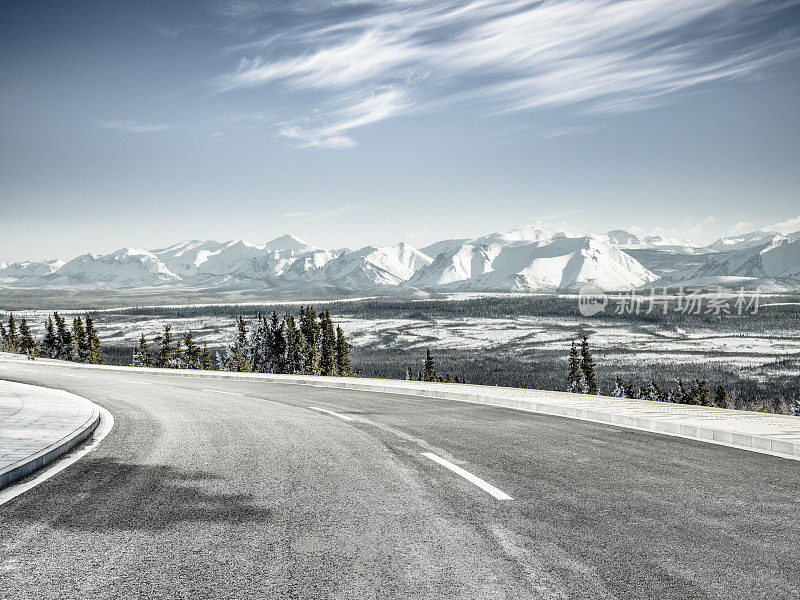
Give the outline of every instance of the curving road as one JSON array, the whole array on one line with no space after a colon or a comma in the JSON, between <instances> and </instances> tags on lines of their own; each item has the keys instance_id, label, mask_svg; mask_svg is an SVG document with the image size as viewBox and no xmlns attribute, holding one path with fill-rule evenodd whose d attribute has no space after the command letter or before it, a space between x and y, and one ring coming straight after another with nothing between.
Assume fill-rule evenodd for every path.
<instances>
[{"instance_id":1,"label":"curving road","mask_svg":"<svg viewBox=\"0 0 800 600\"><path fill-rule=\"evenodd\" d=\"M0 598L355 598L677 598L800 598L797 553L800 543L800 466L798 462L715 445L584 422L458 402L260 382L125 374L2 362L0 378L62 389L84 396L114 413L116 426L94 451L51 479L0 507Z\"/></svg>"}]
</instances>

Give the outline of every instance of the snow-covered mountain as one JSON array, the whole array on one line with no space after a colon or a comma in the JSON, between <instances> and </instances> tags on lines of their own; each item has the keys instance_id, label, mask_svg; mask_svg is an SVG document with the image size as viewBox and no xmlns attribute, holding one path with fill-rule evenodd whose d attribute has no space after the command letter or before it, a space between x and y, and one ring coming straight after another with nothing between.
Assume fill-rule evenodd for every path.
<instances>
[{"instance_id":1,"label":"snow-covered mountain","mask_svg":"<svg viewBox=\"0 0 800 600\"><path fill-rule=\"evenodd\" d=\"M579 236L576 234L560 231L556 231L548 230L534 226L526 226L521 228L507 231L494 233L474 239L473 243L481 245L497 244L506 245L519 245L557 238L574 238Z\"/></svg>"},{"instance_id":2,"label":"snow-covered mountain","mask_svg":"<svg viewBox=\"0 0 800 600\"><path fill-rule=\"evenodd\" d=\"M666 236L656 235L652 236L645 236L642 241L650 246L661 250L679 253L685 253L692 254L698 251L699 246L695 243Z\"/></svg>"},{"instance_id":3,"label":"snow-covered mountain","mask_svg":"<svg viewBox=\"0 0 800 600\"><path fill-rule=\"evenodd\" d=\"M184 280L199 276L205 276L205 280L216 278L222 281L237 279L273 280L281 277L291 270L295 275L320 268L337 255L332 252L318 249L293 235L285 235L259 246L243 240L235 240L226 242L204 241L195 241L183 242L170 247L153 251L154 255L170 269ZM299 262L300 266L294 266Z\"/></svg>"},{"instance_id":4,"label":"snow-covered mountain","mask_svg":"<svg viewBox=\"0 0 800 600\"><path fill-rule=\"evenodd\" d=\"M595 237L599 237L607 241L611 244L623 249L629 249L642 250L649 249L682 254L693 254L704 250L692 242L688 241L660 235L646 236L642 238L624 230L617 229Z\"/></svg>"},{"instance_id":5,"label":"snow-covered mountain","mask_svg":"<svg viewBox=\"0 0 800 600\"><path fill-rule=\"evenodd\" d=\"M705 249L682 241L656 236L642 238L620 229L605 233L585 235L527 226L472 238L442 240L420 249L403 242L390 246L367 246L356 250L319 248L288 233L259 246L239 239L225 242L193 240L154 250L124 248L107 255L85 254L67 262L55 261L0 263L0 286L30 288L134 288L156 286L166 288L275 290L290 294L299 290L329 290L354 291L383 289L485 291L533 291L576 290L587 283L612 292L642 287L661 277L657 285L691 282L731 284L743 281L779 281L783 289L800 289L800 233L783 236L766 231L721 239Z\"/></svg>"},{"instance_id":6,"label":"snow-covered mountain","mask_svg":"<svg viewBox=\"0 0 800 600\"><path fill-rule=\"evenodd\" d=\"M617 229L609 231L601 236L603 238L609 243L620 248L631 249L640 249L653 248L654 246L645 242L635 235L626 231Z\"/></svg>"},{"instance_id":7,"label":"snow-covered mountain","mask_svg":"<svg viewBox=\"0 0 800 600\"><path fill-rule=\"evenodd\" d=\"M307 253L318 249L318 248L310 244L291 234L286 234L267 242L263 247L268 250L291 250L300 253Z\"/></svg>"},{"instance_id":8,"label":"snow-covered mountain","mask_svg":"<svg viewBox=\"0 0 800 600\"><path fill-rule=\"evenodd\" d=\"M7 281L13 281L25 278L34 277L40 277L49 275L61 268L66 263L62 260L48 260L44 261L27 261L11 263L0 262L0 282Z\"/></svg>"},{"instance_id":9,"label":"snow-covered mountain","mask_svg":"<svg viewBox=\"0 0 800 600\"><path fill-rule=\"evenodd\" d=\"M768 242L755 247L745 247L735 251L714 256L706 263L696 268L677 272L670 275L668 281L675 285L742 285L748 287L758 286L791 289L798 287L794 282L800 280L800 239L789 239L781 235L777 235Z\"/></svg>"},{"instance_id":10,"label":"snow-covered mountain","mask_svg":"<svg viewBox=\"0 0 800 600\"><path fill-rule=\"evenodd\" d=\"M776 236L780 236L779 232L769 231L755 231L750 233L734 236L720 238L706 247L710 250L721 252L726 252L750 248L763 245L772 241Z\"/></svg>"},{"instance_id":11,"label":"snow-covered mountain","mask_svg":"<svg viewBox=\"0 0 800 600\"><path fill-rule=\"evenodd\" d=\"M442 252L450 252L471 241L469 238L462 238L458 239L448 239L439 241L422 248L420 248L420 251L430 257L435 258Z\"/></svg>"},{"instance_id":12,"label":"snow-covered mountain","mask_svg":"<svg viewBox=\"0 0 800 600\"><path fill-rule=\"evenodd\" d=\"M308 280L328 283L355 289L362 289L385 285L396 286L410 279L416 271L432 262L431 258L405 242L401 242L393 246L385 247L368 246L351 252L347 252L328 262L321 268L310 273Z\"/></svg>"},{"instance_id":13,"label":"snow-covered mountain","mask_svg":"<svg viewBox=\"0 0 800 600\"><path fill-rule=\"evenodd\" d=\"M408 284L429 287L442 287L463 291L527 291L574 290L589 284L608 290L621 290L634 288L655 280L656 276L618 248L596 236L557 237L526 243L465 244L454 251L439 254L432 264L421 269L409 280Z\"/></svg>"},{"instance_id":14,"label":"snow-covered mountain","mask_svg":"<svg viewBox=\"0 0 800 600\"><path fill-rule=\"evenodd\" d=\"M174 273L152 253L144 249L125 248L108 255L85 254L69 261L51 275L48 284L111 284L125 286L154 285L179 281L180 277Z\"/></svg>"}]
</instances>

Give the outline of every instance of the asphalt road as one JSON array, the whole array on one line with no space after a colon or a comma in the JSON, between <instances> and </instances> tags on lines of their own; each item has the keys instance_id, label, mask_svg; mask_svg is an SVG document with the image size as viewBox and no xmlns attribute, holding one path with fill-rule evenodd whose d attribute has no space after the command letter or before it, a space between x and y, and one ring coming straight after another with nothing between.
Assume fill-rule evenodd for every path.
<instances>
[{"instance_id":1,"label":"asphalt road","mask_svg":"<svg viewBox=\"0 0 800 600\"><path fill-rule=\"evenodd\" d=\"M520 598L800 598L800 502L800 463L730 448L596 424L458 402L280 384L111 373L2 362L0 378L64 389L86 397L113 412L116 427L93 452L36 488L0 507L0 598L28 599L113 598L460 598L469 599ZM427 452L453 463L514 498L501 501L423 454Z\"/></svg>"}]
</instances>

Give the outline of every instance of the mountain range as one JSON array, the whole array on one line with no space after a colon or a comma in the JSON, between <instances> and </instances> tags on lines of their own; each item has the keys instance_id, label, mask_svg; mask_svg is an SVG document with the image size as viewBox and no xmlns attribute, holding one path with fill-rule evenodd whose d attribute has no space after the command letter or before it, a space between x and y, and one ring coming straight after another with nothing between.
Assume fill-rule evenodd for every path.
<instances>
[{"instance_id":1,"label":"mountain range","mask_svg":"<svg viewBox=\"0 0 800 600\"><path fill-rule=\"evenodd\" d=\"M661 236L640 237L620 229L601 234L578 234L529 226L474 238L446 239L418 249L405 242L383 247L370 246L354 249L321 249L289 233L259 246L245 241L189 241L158 249L124 248L109 254L84 254L66 262L58 260L0 263L0 286L7 288L108 289L190 287L194 289L226 289L357 292L382 290L423 290L501 292L575 291L588 284L607 291L621 291L653 286L758 286L775 291L800 289L800 232L788 236L766 230L722 238L705 247Z\"/></svg>"}]
</instances>

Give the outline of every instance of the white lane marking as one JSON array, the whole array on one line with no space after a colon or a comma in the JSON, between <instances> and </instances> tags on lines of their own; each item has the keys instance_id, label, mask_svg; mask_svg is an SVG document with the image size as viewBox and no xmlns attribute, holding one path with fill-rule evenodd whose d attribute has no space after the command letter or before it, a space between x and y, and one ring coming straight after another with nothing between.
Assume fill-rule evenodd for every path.
<instances>
[{"instance_id":1,"label":"white lane marking","mask_svg":"<svg viewBox=\"0 0 800 600\"><path fill-rule=\"evenodd\" d=\"M81 378L85 378L85 376L81 375L70 374L62 373L61 375L65 377Z\"/></svg>"},{"instance_id":2,"label":"white lane marking","mask_svg":"<svg viewBox=\"0 0 800 600\"><path fill-rule=\"evenodd\" d=\"M335 412L314 406L311 406L308 408L318 411L332 415L337 417L346 421L353 421L354 419L345 415L340 414Z\"/></svg>"},{"instance_id":3,"label":"white lane marking","mask_svg":"<svg viewBox=\"0 0 800 600\"><path fill-rule=\"evenodd\" d=\"M65 455L41 469L36 476L23 483L14 483L0 491L0 506L36 486L70 466L95 448L108 434L114 426L114 417L107 409L98 406L100 413L100 421L90 439L80 447L72 450Z\"/></svg>"},{"instance_id":4,"label":"white lane marking","mask_svg":"<svg viewBox=\"0 0 800 600\"><path fill-rule=\"evenodd\" d=\"M428 458L450 470L482 489L494 497L499 500L513 500L513 498L487 482L472 474L458 466L442 458L435 454L428 452L421 453Z\"/></svg>"},{"instance_id":5,"label":"white lane marking","mask_svg":"<svg viewBox=\"0 0 800 600\"><path fill-rule=\"evenodd\" d=\"M244 394L217 390L207 389L203 389L202 391L206 392L224 394L229 395L240 396L244 396Z\"/></svg>"},{"instance_id":6,"label":"white lane marking","mask_svg":"<svg viewBox=\"0 0 800 600\"><path fill-rule=\"evenodd\" d=\"M147 382L133 380L119 379L114 379L114 381L120 382L137 384L142 385L151 385L151 383Z\"/></svg>"}]
</instances>

